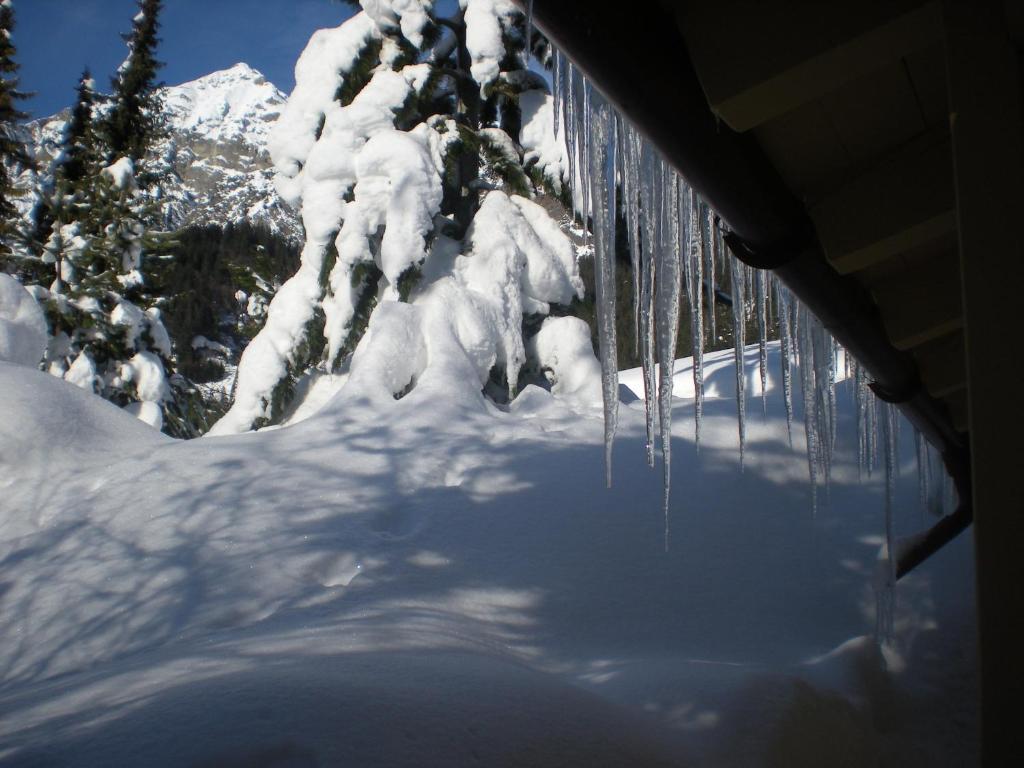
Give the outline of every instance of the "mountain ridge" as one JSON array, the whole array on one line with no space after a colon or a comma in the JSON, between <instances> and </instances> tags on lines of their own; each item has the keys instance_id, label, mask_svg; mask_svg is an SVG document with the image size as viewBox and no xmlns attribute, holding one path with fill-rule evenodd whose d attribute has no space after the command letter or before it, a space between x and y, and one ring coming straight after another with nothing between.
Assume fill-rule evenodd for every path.
<instances>
[{"instance_id":1,"label":"mountain ridge","mask_svg":"<svg viewBox=\"0 0 1024 768\"><path fill-rule=\"evenodd\" d=\"M242 61L226 69L218 70L178 85L161 87L158 92L163 102L168 133L155 146L155 155L166 158L174 171L164 187L166 224L170 230L192 225L260 223L292 242L302 241L302 228L298 214L284 203L274 187L274 171L267 147L271 128L288 97L260 72ZM65 109L54 115L29 122L25 126L27 143L43 168L56 157L70 109ZM32 195L22 198L23 213L29 213ZM28 188L33 188L32 178L22 180Z\"/></svg>"}]
</instances>

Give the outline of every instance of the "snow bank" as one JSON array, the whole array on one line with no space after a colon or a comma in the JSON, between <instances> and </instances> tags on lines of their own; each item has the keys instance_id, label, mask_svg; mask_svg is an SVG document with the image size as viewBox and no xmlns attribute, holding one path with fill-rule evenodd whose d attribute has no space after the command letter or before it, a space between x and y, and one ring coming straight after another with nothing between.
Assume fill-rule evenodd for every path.
<instances>
[{"instance_id":1,"label":"snow bank","mask_svg":"<svg viewBox=\"0 0 1024 768\"><path fill-rule=\"evenodd\" d=\"M0 360L24 366L37 367L42 358L47 344L47 327L45 318L41 309L31 294L13 277L0 272Z\"/></svg>"},{"instance_id":2,"label":"snow bank","mask_svg":"<svg viewBox=\"0 0 1024 768\"><path fill-rule=\"evenodd\" d=\"M449 275L432 283L412 305L384 302L377 321L424 327L426 362L415 388L399 401L377 396L327 408L295 426L215 441L171 441L115 407L40 372L0 363L0 582L0 660L4 689L0 764L108 762L151 765L284 759L374 765L464 764L476 753L487 765L521 764L524 756L575 764L696 764L708 766L835 765L867 758L894 765L907 754L935 767L971 764L975 745L971 541L963 536L898 584L892 647L902 659L894 666L869 637L875 626L873 576L884 527L881 471L859 483L851 381L838 385L838 441L829 504L811 516L805 454L789 448L781 391L769 383L767 416L750 414L745 472L739 472L734 401L708 399L700 452L693 447L693 400L674 399L674 543L664 552L661 486L645 463L643 404L623 405L614 489L603 489L601 417L532 386L506 412L440 395L456 363L473 373L473 337L486 347L491 329L460 327L487 312L444 312L449 301L487 301ZM901 433L896 526L900 536L920 530L912 435ZM396 383L423 362L417 350L408 369L381 372ZM710 385L736 379L725 365L709 372ZM678 361L677 375L691 376L688 361ZM778 368L778 345L771 344L769 362ZM480 395L472 381L457 396Z\"/></svg>"},{"instance_id":3,"label":"snow bank","mask_svg":"<svg viewBox=\"0 0 1024 768\"><path fill-rule=\"evenodd\" d=\"M125 411L130 414L159 431L163 428L163 416L162 411L158 403L153 401L140 401L131 403L123 407Z\"/></svg>"},{"instance_id":4,"label":"snow bank","mask_svg":"<svg viewBox=\"0 0 1024 768\"><path fill-rule=\"evenodd\" d=\"M97 464L107 464L130 455L144 455L155 446L175 442L161 434L153 431L111 403L48 374L0 362L0 381L4 393L0 431L0 465L3 469L0 488L12 488L20 493L33 483L28 477L46 478L47 466L55 472L67 469L77 473ZM0 539L7 541L11 534L12 517L5 516L0 525ZM11 506L4 505L5 512L27 511L27 506L12 499ZM81 498L68 506L69 510L84 511L86 502ZM57 508L45 510L36 506L35 512L57 513ZM20 481L14 476L24 473Z\"/></svg>"}]
</instances>

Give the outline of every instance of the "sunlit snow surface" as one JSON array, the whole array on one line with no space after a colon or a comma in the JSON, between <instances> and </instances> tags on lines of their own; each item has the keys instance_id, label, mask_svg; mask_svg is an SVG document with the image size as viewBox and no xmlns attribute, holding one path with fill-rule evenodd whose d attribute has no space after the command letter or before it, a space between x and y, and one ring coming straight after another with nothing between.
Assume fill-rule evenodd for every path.
<instances>
[{"instance_id":1,"label":"sunlit snow surface","mask_svg":"<svg viewBox=\"0 0 1024 768\"><path fill-rule=\"evenodd\" d=\"M537 387L526 387L506 412L415 388L400 401L359 403L339 396L303 421L281 429L187 442L171 441L101 399L31 369L0 364L0 765L866 765L961 765L971 760L975 742L972 591L969 536L962 537L898 584L894 641L881 652L874 643L876 565L885 533L882 470L859 484L851 381L838 383L838 437L828 498L812 517L799 402L791 449L778 379L778 345L770 344L766 418L750 409L744 472L739 473L732 351L706 355L702 450L693 449L693 380L688 360L676 362L671 549L664 552L661 481L646 465L641 373L624 372L612 490L604 489L602 410L594 398L556 397ZM918 509L913 435L903 428L894 520L898 536L928 524ZM757 346L745 352L747 397L760 400Z\"/></svg>"}]
</instances>

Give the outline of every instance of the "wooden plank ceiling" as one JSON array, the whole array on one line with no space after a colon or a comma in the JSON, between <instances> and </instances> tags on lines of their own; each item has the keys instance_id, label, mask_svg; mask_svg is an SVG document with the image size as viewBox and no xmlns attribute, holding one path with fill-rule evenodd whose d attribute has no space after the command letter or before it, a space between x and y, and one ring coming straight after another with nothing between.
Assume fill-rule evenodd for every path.
<instances>
[{"instance_id":1,"label":"wooden plank ceiling","mask_svg":"<svg viewBox=\"0 0 1024 768\"><path fill-rule=\"evenodd\" d=\"M662 0L675 15L713 112L735 131L751 132L794 194L804 201L829 261L839 273L855 275L873 294L893 345L914 355L928 393L947 404L957 430L967 431L965 354L942 17L940 3L915 0L838 0L826 3L761 3L755 0L680 3Z\"/></svg>"}]
</instances>

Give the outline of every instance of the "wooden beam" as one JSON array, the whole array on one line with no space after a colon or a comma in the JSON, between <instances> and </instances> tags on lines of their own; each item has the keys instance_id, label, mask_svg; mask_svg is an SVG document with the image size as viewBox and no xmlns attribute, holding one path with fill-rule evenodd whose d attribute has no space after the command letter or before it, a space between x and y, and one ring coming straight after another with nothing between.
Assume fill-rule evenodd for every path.
<instances>
[{"instance_id":1,"label":"wooden beam","mask_svg":"<svg viewBox=\"0 0 1024 768\"><path fill-rule=\"evenodd\" d=\"M930 136L911 143L819 202L809 210L828 258L839 273L850 273L916 248L926 243L948 237L955 232L955 222L951 147L947 136Z\"/></svg>"},{"instance_id":2,"label":"wooden beam","mask_svg":"<svg viewBox=\"0 0 1024 768\"><path fill-rule=\"evenodd\" d=\"M959 275L943 258L930 265L922 265L893 276L872 289L890 340L897 349L908 350L957 330L963 324L961 307Z\"/></svg>"},{"instance_id":3,"label":"wooden beam","mask_svg":"<svg viewBox=\"0 0 1024 768\"><path fill-rule=\"evenodd\" d=\"M961 432L967 432L969 428L968 399L968 394L966 388L949 393L941 398L948 408L955 428Z\"/></svg>"},{"instance_id":4,"label":"wooden beam","mask_svg":"<svg viewBox=\"0 0 1024 768\"><path fill-rule=\"evenodd\" d=\"M679 21L712 110L735 131L746 131L829 92L880 67L942 39L941 11L937 3L887 2L780 3L734 2L679 4ZM741 36L730 45L722 43L722 30ZM735 25L734 18L741 17L745 24Z\"/></svg>"},{"instance_id":5,"label":"wooden beam","mask_svg":"<svg viewBox=\"0 0 1024 768\"><path fill-rule=\"evenodd\" d=\"M914 350L914 356L917 361L926 390L934 397L938 398L967 388L967 380L963 332L956 332L937 339Z\"/></svg>"},{"instance_id":6,"label":"wooden beam","mask_svg":"<svg viewBox=\"0 0 1024 768\"><path fill-rule=\"evenodd\" d=\"M1008 352L1024 286L1024 185L1024 119L1021 56L1009 39L1003 0L944 0L952 132L965 324L975 543L981 679L982 765L1006 765L1024 753L1024 731L1020 721L1024 691L1024 602L1019 595L1024 579L1024 487L1020 479L1024 461L1024 408L1011 386L1024 379L1024 357Z\"/></svg>"}]
</instances>

